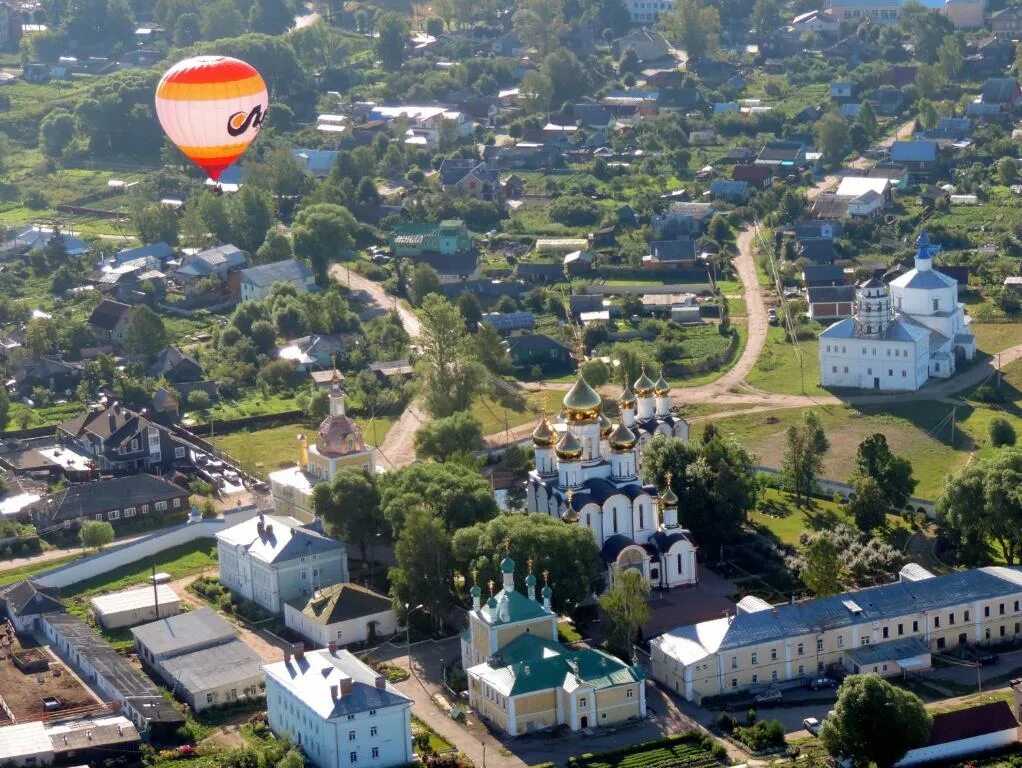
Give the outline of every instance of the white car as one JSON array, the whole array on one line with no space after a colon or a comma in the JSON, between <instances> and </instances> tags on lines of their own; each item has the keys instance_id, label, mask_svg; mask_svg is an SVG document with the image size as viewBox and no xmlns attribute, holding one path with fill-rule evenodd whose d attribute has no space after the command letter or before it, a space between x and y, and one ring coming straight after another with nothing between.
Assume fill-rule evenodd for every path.
<instances>
[{"instance_id":1,"label":"white car","mask_svg":"<svg viewBox=\"0 0 1022 768\"><path fill-rule=\"evenodd\" d=\"M803 719L802 723L806 731L807 731L814 736L818 736L822 723L816 718L811 717Z\"/></svg>"},{"instance_id":2,"label":"white car","mask_svg":"<svg viewBox=\"0 0 1022 768\"><path fill-rule=\"evenodd\" d=\"M780 690L776 688L771 688L756 696L754 701L757 703L771 703L779 701L782 699L782 694Z\"/></svg>"}]
</instances>

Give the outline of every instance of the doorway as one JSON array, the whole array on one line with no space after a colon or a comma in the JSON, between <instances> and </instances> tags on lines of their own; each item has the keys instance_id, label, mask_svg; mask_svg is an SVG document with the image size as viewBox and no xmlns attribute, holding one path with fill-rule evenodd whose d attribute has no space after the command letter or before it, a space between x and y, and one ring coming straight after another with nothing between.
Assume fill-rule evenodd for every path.
<instances>
[{"instance_id":1,"label":"doorway","mask_svg":"<svg viewBox=\"0 0 1022 768\"><path fill-rule=\"evenodd\" d=\"M878 377L874 377L874 383L873 387L876 391L880 389L880 378Z\"/></svg>"},{"instance_id":2,"label":"doorway","mask_svg":"<svg viewBox=\"0 0 1022 768\"><path fill-rule=\"evenodd\" d=\"M581 716L580 721L580 728L583 729L588 728L588 717L586 716Z\"/></svg>"}]
</instances>

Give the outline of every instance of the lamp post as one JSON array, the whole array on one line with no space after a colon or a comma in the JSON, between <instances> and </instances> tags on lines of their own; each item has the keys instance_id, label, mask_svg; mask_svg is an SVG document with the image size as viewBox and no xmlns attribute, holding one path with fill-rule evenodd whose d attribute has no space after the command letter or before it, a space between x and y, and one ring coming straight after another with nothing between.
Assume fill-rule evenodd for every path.
<instances>
[{"instance_id":1,"label":"lamp post","mask_svg":"<svg viewBox=\"0 0 1022 768\"><path fill-rule=\"evenodd\" d=\"M410 653L410 619L412 614L416 611L421 609L425 606L422 604L412 607L406 602L405 608L406 612L405 616L406 624L406 653L408 670L411 676L415 677L414 671L412 667L412 661Z\"/></svg>"}]
</instances>

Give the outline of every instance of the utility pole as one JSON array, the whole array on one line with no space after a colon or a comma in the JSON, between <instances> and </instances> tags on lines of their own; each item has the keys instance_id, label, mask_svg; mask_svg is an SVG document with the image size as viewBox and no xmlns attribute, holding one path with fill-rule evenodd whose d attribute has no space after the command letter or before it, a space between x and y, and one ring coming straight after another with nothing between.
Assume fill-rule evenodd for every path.
<instances>
[{"instance_id":1,"label":"utility pole","mask_svg":"<svg viewBox=\"0 0 1022 768\"><path fill-rule=\"evenodd\" d=\"M957 408L953 407L952 413L951 424L951 436L950 441L952 449L954 446L955 436L956 416L956 412Z\"/></svg>"},{"instance_id":2,"label":"utility pole","mask_svg":"<svg viewBox=\"0 0 1022 768\"><path fill-rule=\"evenodd\" d=\"M151 580L153 585L154 597L155 619L157 620L160 618L159 613L158 590L156 575L156 571L155 560L153 560L151 564L152 568L152 573Z\"/></svg>"}]
</instances>

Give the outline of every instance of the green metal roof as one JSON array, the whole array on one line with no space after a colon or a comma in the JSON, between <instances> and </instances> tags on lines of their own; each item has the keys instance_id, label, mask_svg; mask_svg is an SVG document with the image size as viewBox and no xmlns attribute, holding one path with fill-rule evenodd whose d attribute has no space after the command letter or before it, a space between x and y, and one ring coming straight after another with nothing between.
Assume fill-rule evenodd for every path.
<instances>
[{"instance_id":1,"label":"green metal roof","mask_svg":"<svg viewBox=\"0 0 1022 768\"><path fill-rule=\"evenodd\" d=\"M494 624L511 623L550 615L541 604L528 598L515 590L501 590L489 601L481 607L480 611L488 623ZM502 617L502 607L506 597L507 611Z\"/></svg>"}]
</instances>

